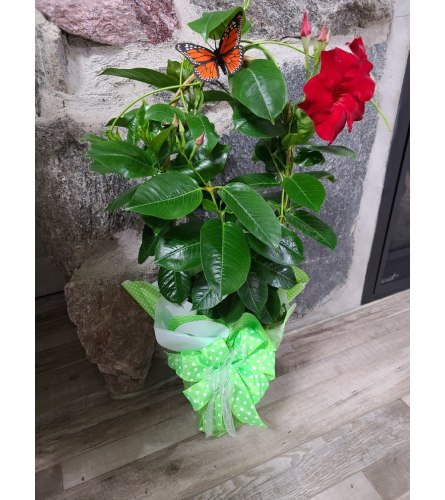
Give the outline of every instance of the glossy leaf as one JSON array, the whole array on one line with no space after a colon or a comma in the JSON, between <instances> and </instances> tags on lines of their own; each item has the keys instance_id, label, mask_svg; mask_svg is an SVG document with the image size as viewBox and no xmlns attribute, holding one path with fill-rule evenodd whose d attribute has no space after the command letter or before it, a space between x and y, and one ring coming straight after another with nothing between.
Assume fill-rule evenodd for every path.
<instances>
[{"instance_id":1,"label":"glossy leaf","mask_svg":"<svg viewBox=\"0 0 445 500\"><path fill-rule=\"evenodd\" d=\"M333 250L336 248L337 238L333 230L325 223L316 217L303 210L298 210L291 214L287 214L287 220L297 229L311 238Z\"/></svg>"},{"instance_id":2,"label":"glossy leaf","mask_svg":"<svg viewBox=\"0 0 445 500\"><path fill-rule=\"evenodd\" d=\"M263 243L251 235L247 236L249 246L256 252L262 256L280 265L296 265L304 260L304 251L302 242L298 236L288 229L283 227L282 232L283 236L279 243L278 247L274 248Z\"/></svg>"},{"instance_id":3,"label":"glossy leaf","mask_svg":"<svg viewBox=\"0 0 445 500\"><path fill-rule=\"evenodd\" d=\"M283 182L283 189L293 202L299 205L313 210L318 212L320 209L326 197L326 193L323 184L317 179L305 173L298 173L290 177L286 177Z\"/></svg>"},{"instance_id":4,"label":"glossy leaf","mask_svg":"<svg viewBox=\"0 0 445 500\"><path fill-rule=\"evenodd\" d=\"M219 314L223 320L227 323L231 323L237 321L241 316L245 310L244 304L241 301L237 293L232 293L227 297L219 304L217 308Z\"/></svg>"},{"instance_id":5,"label":"glossy leaf","mask_svg":"<svg viewBox=\"0 0 445 500\"><path fill-rule=\"evenodd\" d=\"M298 152L294 159L294 163L300 166L305 167L310 167L319 164L325 163L325 159L321 152L317 151L313 151L305 148L301 148Z\"/></svg>"},{"instance_id":6,"label":"glossy leaf","mask_svg":"<svg viewBox=\"0 0 445 500\"><path fill-rule=\"evenodd\" d=\"M237 13L243 10L241 7L235 7L233 8L224 10L209 12L204 12L200 18L189 23L188 26L194 31L201 35L207 43L208 38L215 39L220 39L227 25ZM250 27L250 23L246 23L246 19L243 20L243 33L247 33Z\"/></svg>"},{"instance_id":7,"label":"glossy leaf","mask_svg":"<svg viewBox=\"0 0 445 500\"><path fill-rule=\"evenodd\" d=\"M268 298L264 307L259 314L259 318L262 323L268 325L275 323L279 318L281 310L281 302L278 293L278 291L274 288L270 286L268 288Z\"/></svg>"},{"instance_id":8,"label":"glossy leaf","mask_svg":"<svg viewBox=\"0 0 445 500\"><path fill-rule=\"evenodd\" d=\"M246 279L250 266L250 251L244 234L240 226L230 222L222 222L216 219L208 220L202 227L201 232L201 259L203 271L207 282L216 294L220 297L234 292L240 288Z\"/></svg>"},{"instance_id":9,"label":"glossy leaf","mask_svg":"<svg viewBox=\"0 0 445 500\"><path fill-rule=\"evenodd\" d=\"M202 183L202 178L205 182L211 180L217 175L222 172L223 172L231 146L218 143L210 154L210 155L197 152L192 162L193 168L191 167L189 163L182 155L178 155L172 164L170 168L171 171L177 171L187 175L195 180L199 183Z\"/></svg>"},{"instance_id":10,"label":"glossy leaf","mask_svg":"<svg viewBox=\"0 0 445 500\"><path fill-rule=\"evenodd\" d=\"M185 216L197 208L202 203L202 193L197 183L185 174L178 172L166 172L151 179L138 187L131 201L128 206L128 210L147 215L151 215L164 219L176 219Z\"/></svg>"},{"instance_id":11,"label":"glossy leaf","mask_svg":"<svg viewBox=\"0 0 445 500\"><path fill-rule=\"evenodd\" d=\"M160 88L177 85L178 81L171 76L152 69L144 68L121 69L119 68L106 68L100 75L108 75L121 77L142 82ZM176 89L173 89L172 92L176 92Z\"/></svg>"},{"instance_id":12,"label":"glossy leaf","mask_svg":"<svg viewBox=\"0 0 445 500\"><path fill-rule=\"evenodd\" d=\"M152 229L149 226L145 225L143 229L141 246L140 246L138 254L138 263L141 264L145 262L149 256L153 256L155 253L155 249L158 241L158 237L154 233Z\"/></svg>"},{"instance_id":13,"label":"glossy leaf","mask_svg":"<svg viewBox=\"0 0 445 500\"><path fill-rule=\"evenodd\" d=\"M81 140L85 141L94 142L102 142L107 140L107 139L101 136L96 135L92 134L84 134L81 138Z\"/></svg>"},{"instance_id":14,"label":"glossy leaf","mask_svg":"<svg viewBox=\"0 0 445 500\"><path fill-rule=\"evenodd\" d=\"M170 124L173 123L175 116L184 122L185 117L183 111L176 107L167 104L159 103L151 106L146 110L145 117L146 120L152 120L157 122Z\"/></svg>"},{"instance_id":15,"label":"glossy leaf","mask_svg":"<svg viewBox=\"0 0 445 500\"><path fill-rule=\"evenodd\" d=\"M306 172L307 174L312 176L318 179L324 179L328 180L333 183L337 182L336 181L336 179L334 175L329 172L325 171L313 171L309 172Z\"/></svg>"},{"instance_id":16,"label":"glossy leaf","mask_svg":"<svg viewBox=\"0 0 445 500\"><path fill-rule=\"evenodd\" d=\"M218 212L218 208L215 203L211 200L207 199L203 199L202 204L202 206L205 211L209 211Z\"/></svg>"},{"instance_id":17,"label":"glossy leaf","mask_svg":"<svg viewBox=\"0 0 445 500\"><path fill-rule=\"evenodd\" d=\"M251 271L248 276L246 281L242 287L237 291L242 303L256 315L260 314L266 303L268 296L268 286L260 276L253 271Z\"/></svg>"},{"instance_id":18,"label":"glossy leaf","mask_svg":"<svg viewBox=\"0 0 445 500\"><path fill-rule=\"evenodd\" d=\"M256 190L271 188L275 187L280 186L280 182L276 178L275 176L269 173L250 173L241 175L235 178L230 181L231 183L238 182L245 184Z\"/></svg>"},{"instance_id":19,"label":"glossy leaf","mask_svg":"<svg viewBox=\"0 0 445 500\"><path fill-rule=\"evenodd\" d=\"M283 140L283 145L287 148L300 144L306 143L315 133L313 121L310 118L305 112L298 108L294 108L293 112L294 116L291 125L291 129L290 133L285 136Z\"/></svg>"},{"instance_id":20,"label":"glossy leaf","mask_svg":"<svg viewBox=\"0 0 445 500\"><path fill-rule=\"evenodd\" d=\"M86 155L95 160L92 166L93 171L104 173L115 173L127 178L137 178L151 176L157 173L157 169L152 166L156 163L157 159L153 152L148 150L144 150L127 142L121 141L107 141L99 142L93 142Z\"/></svg>"},{"instance_id":21,"label":"glossy leaf","mask_svg":"<svg viewBox=\"0 0 445 500\"><path fill-rule=\"evenodd\" d=\"M274 63L267 59L257 59L247 63L240 71L229 77L229 82L232 96L236 99L258 117L268 120L274 123L275 119L284 108L287 102L288 96L286 83L280 70L276 67Z\"/></svg>"},{"instance_id":22,"label":"glossy leaf","mask_svg":"<svg viewBox=\"0 0 445 500\"><path fill-rule=\"evenodd\" d=\"M205 138L204 143L201 147L206 151L211 152L216 145L219 138L218 134L216 134L214 124L210 122L208 118L204 115L198 114L197 115L187 114L185 119L188 126L191 132L193 139L195 140L203 134L205 134Z\"/></svg>"},{"instance_id":23,"label":"glossy leaf","mask_svg":"<svg viewBox=\"0 0 445 500\"><path fill-rule=\"evenodd\" d=\"M253 162L262 161L265 165L267 172L277 173L277 171L283 171L286 163L286 151L283 147L280 140L276 138L271 139L260 139L256 144L252 158Z\"/></svg>"},{"instance_id":24,"label":"glossy leaf","mask_svg":"<svg viewBox=\"0 0 445 500\"><path fill-rule=\"evenodd\" d=\"M214 102L220 102L222 101L231 102L235 101L231 95L224 91L214 90L205 90L204 92L203 90L204 101L205 103Z\"/></svg>"},{"instance_id":25,"label":"glossy leaf","mask_svg":"<svg viewBox=\"0 0 445 500\"><path fill-rule=\"evenodd\" d=\"M283 266L264 258L256 256L255 258L253 267L255 271L265 282L274 287L286 289L293 287L297 282L291 266Z\"/></svg>"},{"instance_id":26,"label":"glossy leaf","mask_svg":"<svg viewBox=\"0 0 445 500\"><path fill-rule=\"evenodd\" d=\"M265 243L272 246L277 246L281 238L281 227L271 207L255 190L248 186L239 182L229 184L219 190L218 194L230 210L235 214L246 229L260 240Z\"/></svg>"},{"instance_id":27,"label":"glossy leaf","mask_svg":"<svg viewBox=\"0 0 445 500\"><path fill-rule=\"evenodd\" d=\"M239 103L233 104L233 116L232 118L234 126L234 130L238 130L248 136L263 138L280 136L285 133L287 129L282 120L277 119L273 125L269 120L260 118L249 110L249 109Z\"/></svg>"},{"instance_id":28,"label":"glossy leaf","mask_svg":"<svg viewBox=\"0 0 445 500\"><path fill-rule=\"evenodd\" d=\"M338 156L349 157L354 159L358 159L356 153L351 149L344 146L324 146L312 143L308 143L307 145L310 149L314 151L318 151L322 153L331 154Z\"/></svg>"},{"instance_id":29,"label":"glossy leaf","mask_svg":"<svg viewBox=\"0 0 445 500\"><path fill-rule=\"evenodd\" d=\"M193 305L193 310L201 311L211 309L221 302L225 296L221 297L217 294L214 291L207 283L203 276L194 284L192 289L191 296L192 301Z\"/></svg>"},{"instance_id":30,"label":"glossy leaf","mask_svg":"<svg viewBox=\"0 0 445 500\"><path fill-rule=\"evenodd\" d=\"M174 227L173 229L166 233L156 246L155 255L155 264L159 265L165 268L177 271L183 271L192 269L201 265L200 247L200 229L201 225L194 222L189 222Z\"/></svg>"},{"instance_id":31,"label":"glossy leaf","mask_svg":"<svg viewBox=\"0 0 445 500\"><path fill-rule=\"evenodd\" d=\"M158 285L160 291L165 298L171 302L180 304L187 299L191 291L191 278L187 273L168 270L161 267L158 274Z\"/></svg>"},{"instance_id":32,"label":"glossy leaf","mask_svg":"<svg viewBox=\"0 0 445 500\"><path fill-rule=\"evenodd\" d=\"M158 155L162 147L165 143L169 137L171 133L175 128L176 127L169 127L162 130L156 135L152 138L149 144L149 148L156 154Z\"/></svg>"},{"instance_id":33,"label":"glossy leaf","mask_svg":"<svg viewBox=\"0 0 445 500\"><path fill-rule=\"evenodd\" d=\"M127 205L136 191L138 187L139 186L136 186L128 190L123 193L109 204L106 209L109 212L113 212Z\"/></svg>"}]
</instances>

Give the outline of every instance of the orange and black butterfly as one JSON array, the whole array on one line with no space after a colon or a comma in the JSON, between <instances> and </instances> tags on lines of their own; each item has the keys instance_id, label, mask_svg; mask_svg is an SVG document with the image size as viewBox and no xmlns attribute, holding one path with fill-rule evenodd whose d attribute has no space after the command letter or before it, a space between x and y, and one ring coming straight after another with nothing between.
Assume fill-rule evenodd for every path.
<instances>
[{"instance_id":1,"label":"orange and black butterfly","mask_svg":"<svg viewBox=\"0 0 445 500\"><path fill-rule=\"evenodd\" d=\"M218 79L219 75L218 65L221 68L224 74L231 74L235 73L241 68L243 60L243 48L240 44L243 13L238 13L227 26L222 36L218 47L213 51L210 49L197 45L189 43L176 44L176 49L187 58L194 67L194 73L201 80L210 82Z\"/></svg>"}]
</instances>

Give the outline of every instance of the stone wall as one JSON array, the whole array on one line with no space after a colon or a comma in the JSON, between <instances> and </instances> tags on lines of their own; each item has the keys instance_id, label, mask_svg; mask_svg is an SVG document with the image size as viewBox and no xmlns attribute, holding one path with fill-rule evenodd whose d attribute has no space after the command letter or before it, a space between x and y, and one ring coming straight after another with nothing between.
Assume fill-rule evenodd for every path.
<instances>
[{"instance_id":1,"label":"stone wall","mask_svg":"<svg viewBox=\"0 0 445 500\"><path fill-rule=\"evenodd\" d=\"M128 270L128 278L153 276L154 270L150 265L138 266L135 262L137 240L134 236L138 226L134 218L121 212L110 216L104 210L109 201L133 183L111 175L104 176L91 172L84 154L86 146L79 138L86 132L98 133L112 116L147 88L144 84L97 74L107 66L164 68L167 58L180 60L173 46L180 41L202 42L186 25L204 11L234 6L241 2L222 0L210 2L206 0L101 0L96 2L56 0L38 0L36 17L37 189L37 227L51 258L72 282L67 287L70 315L82 331L81 338L90 356L113 381L112 390L118 393L119 380L138 379L141 386L145 374L128 370L128 359L117 350L111 357L97 359L95 342L86 341L89 325L80 313L86 308L84 295L86 288L102 290L105 282L114 287L122 277L122 272L100 264L100 259L106 259L111 245L114 253L113 262ZM356 150L360 160L330 159L329 169L339 178L336 184L327 186L328 196L322 216L339 234L338 250L334 253L307 240L307 260L304 266L312 280L299 300L297 311L303 325L359 306L380 200L391 136L370 105L365 120L354 125L354 133L343 132L336 141ZM394 123L409 46L409 5L407 0L341 0L271 2L267 0L252 0L248 14L255 28L249 38L296 37L303 10L308 9L314 27L326 20L332 29L331 47L343 45L355 36L362 36L375 67L374 76L377 81L376 99L382 106L390 122ZM232 176L251 168L251 147L254 141L231 131L231 112L229 106L216 110L214 105L208 111L224 141L233 145L225 176ZM283 65L292 99L297 99L302 88L302 59L293 51L278 47L272 50ZM118 303L106 308L107 293L97 293L95 306L88 309L93 316L101 312L93 307L102 307L102 313L110 316L103 324L91 321L92 339L112 338L112 316L121 314ZM142 340L143 334L135 325L140 319L128 300L124 305L129 317L128 332L136 331L134 345L144 344L145 359L137 361L148 366L152 352ZM120 345L131 344L132 332L127 337Z\"/></svg>"}]
</instances>

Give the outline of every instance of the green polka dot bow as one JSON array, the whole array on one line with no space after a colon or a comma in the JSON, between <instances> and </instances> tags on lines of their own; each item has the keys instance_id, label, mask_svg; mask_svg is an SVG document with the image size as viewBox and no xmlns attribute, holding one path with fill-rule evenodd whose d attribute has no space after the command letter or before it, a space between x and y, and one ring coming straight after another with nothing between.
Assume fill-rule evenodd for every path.
<instances>
[{"instance_id":1,"label":"green polka dot bow","mask_svg":"<svg viewBox=\"0 0 445 500\"><path fill-rule=\"evenodd\" d=\"M237 323L233 325L227 338L218 338L206 347L198 351L184 351L168 355L168 363L184 381L186 389L184 393L194 409L200 416L200 429L208 436L219 436L228 433L235 437L235 427L244 424L265 427L254 406L261 400L269 385L269 381L275 378L275 347L257 319L249 313L245 313Z\"/></svg>"}]
</instances>

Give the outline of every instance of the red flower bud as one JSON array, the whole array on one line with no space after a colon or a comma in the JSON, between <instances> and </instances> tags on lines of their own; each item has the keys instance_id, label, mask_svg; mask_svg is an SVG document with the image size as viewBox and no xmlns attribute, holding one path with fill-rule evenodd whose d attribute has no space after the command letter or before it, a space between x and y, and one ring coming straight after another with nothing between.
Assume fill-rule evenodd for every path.
<instances>
[{"instance_id":1,"label":"red flower bud","mask_svg":"<svg viewBox=\"0 0 445 500\"><path fill-rule=\"evenodd\" d=\"M200 147L204 143L205 137L205 133L202 133L200 136L199 135L195 141L196 146Z\"/></svg>"},{"instance_id":2,"label":"red flower bud","mask_svg":"<svg viewBox=\"0 0 445 500\"><path fill-rule=\"evenodd\" d=\"M301 37L306 37L310 36L312 31L311 26L308 20L307 12L305 10L303 17L303 19L300 34Z\"/></svg>"},{"instance_id":3,"label":"red flower bud","mask_svg":"<svg viewBox=\"0 0 445 500\"><path fill-rule=\"evenodd\" d=\"M326 23L324 23L319 33L317 40L320 42L326 43L326 45L329 41L329 34L327 30Z\"/></svg>"}]
</instances>

